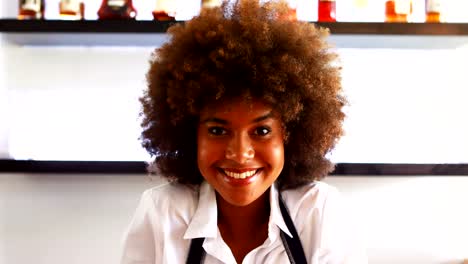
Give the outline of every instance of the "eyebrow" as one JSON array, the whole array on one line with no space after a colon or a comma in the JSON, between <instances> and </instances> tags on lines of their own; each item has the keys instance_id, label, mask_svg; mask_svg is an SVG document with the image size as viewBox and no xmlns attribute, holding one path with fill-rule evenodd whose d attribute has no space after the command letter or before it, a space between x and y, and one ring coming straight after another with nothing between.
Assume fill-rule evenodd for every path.
<instances>
[{"instance_id":1,"label":"eyebrow","mask_svg":"<svg viewBox=\"0 0 468 264\"><path fill-rule=\"evenodd\" d=\"M205 119L200 123L211 123L209 122L217 123L225 125L229 123L227 120L222 119L214 117L210 117ZM270 112L266 114L261 116L254 119L253 119L251 123L257 123L267 119L273 117L273 116L272 112Z\"/></svg>"}]
</instances>

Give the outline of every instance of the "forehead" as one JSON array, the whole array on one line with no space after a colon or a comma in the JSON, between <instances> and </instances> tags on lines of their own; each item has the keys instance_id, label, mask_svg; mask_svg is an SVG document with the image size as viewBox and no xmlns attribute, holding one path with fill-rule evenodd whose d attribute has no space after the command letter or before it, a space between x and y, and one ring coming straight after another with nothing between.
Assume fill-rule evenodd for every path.
<instances>
[{"instance_id":1,"label":"forehead","mask_svg":"<svg viewBox=\"0 0 468 264\"><path fill-rule=\"evenodd\" d=\"M212 116L237 115L241 117L244 115L264 115L269 113L273 111L273 109L270 105L259 99L254 99L237 98L233 99L225 99L212 103L207 104L201 109L200 114L201 117Z\"/></svg>"}]
</instances>

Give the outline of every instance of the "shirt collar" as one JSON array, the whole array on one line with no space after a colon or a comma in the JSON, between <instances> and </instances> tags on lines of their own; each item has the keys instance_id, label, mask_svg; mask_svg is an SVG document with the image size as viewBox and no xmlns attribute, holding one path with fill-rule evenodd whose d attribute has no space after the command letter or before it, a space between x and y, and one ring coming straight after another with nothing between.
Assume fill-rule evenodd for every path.
<instances>
[{"instance_id":1,"label":"shirt collar","mask_svg":"<svg viewBox=\"0 0 468 264\"><path fill-rule=\"evenodd\" d=\"M191 239L201 237L217 237L218 233L217 218L217 207L215 191L205 180L200 186L199 193L198 205L190 223L184 235L184 239ZM274 225L278 226L284 232L291 237L292 236L284 221L279 205L278 191L274 183L270 189L270 207L269 230L269 236L272 236L271 232Z\"/></svg>"},{"instance_id":2,"label":"shirt collar","mask_svg":"<svg viewBox=\"0 0 468 264\"><path fill-rule=\"evenodd\" d=\"M277 189L276 184L273 184L270 189L270 220L269 226L271 229L271 225L274 224L276 225L289 236L292 237L292 235L289 230L285 222L280 209L279 202L279 193Z\"/></svg>"},{"instance_id":3,"label":"shirt collar","mask_svg":"<svg viewBox=\"0 0 468 264\"><path fill-rule=\"evenodd\" d=\"M216 197L214 189L205 181L203 181L200 186L199 191L199 195L198 204L195 212L184 235L184 239L191 239L201 237L216 237L218 232L217 221L217 208Z\"/></svg>"}]
</instances>

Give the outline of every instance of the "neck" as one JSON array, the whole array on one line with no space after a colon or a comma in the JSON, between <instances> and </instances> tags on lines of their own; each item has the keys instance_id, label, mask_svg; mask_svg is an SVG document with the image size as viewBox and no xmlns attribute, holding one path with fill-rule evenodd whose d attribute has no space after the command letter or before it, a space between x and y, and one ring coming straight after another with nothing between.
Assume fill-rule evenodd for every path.
<instances>
[{"instance_id":1,"label":"neck","mask_svg":"<svg viewBox=\"0 0 468 264\"><path fill-rule=\"evenodd\" d=\"M237 263L242 263L243 259L248 253L262 244L267 239L268 233L268 222L270 213L269 192L267 191L253 202L246 206L235 206L225 201L221 196L217 194L218 218L218 227L222 237L231 250L235 258Z\"/></svg>"},{"instance_id":2,"label":"neck","mask_svg":"<svg viewBox=\"0 0 468 264\"><path fill-rule=\"evenodd\" d=\"M236 232L241 232L244 234L252 234L251 232L255 233L261 227L268 223L270 214L269 189L256 200L250 204L245 206L236 206L228 203L217 193L218 215L218 226L229 227L228 230L237 230L231 235L240 234Z\"/></svg>"}]
</instances>

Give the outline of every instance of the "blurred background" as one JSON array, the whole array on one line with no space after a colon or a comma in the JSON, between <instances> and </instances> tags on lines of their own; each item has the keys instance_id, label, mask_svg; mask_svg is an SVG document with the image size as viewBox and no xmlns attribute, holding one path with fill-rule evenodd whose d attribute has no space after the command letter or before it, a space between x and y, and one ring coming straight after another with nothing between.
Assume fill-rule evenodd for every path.
<instances>
[{"instance_id":1,"label":"blurred background","mask_svg":"<svg viewBox=\"0 0 468 264\"><path fill-rule=\"evenodd\" d=\"M468 199L468 181L466 170L468 162L468 103L468 87L466 73L468 65L468 1L446 0L440 1L441 23L456 24L465 31L450 35L438 34L419 35L405 34L331 34L330 39L334 50L340 54L344 92L350 103L346 108L345 135L329 157L338 164L411 164L448 164L455 168L451 173L416 175L404 169L395 174L330 175L325 181L337 186L345 195L353 212L360 218L367 242L370 263L435 263L461 263L468 255L468 211L465 204ZM145 86L145 74L152 51L166 40L164 33L146 34L99 34L23 33L11 32L2 21L18 18L18 1L0 0L0 160L9 161L146 161L150 158L141 147L138 139L140 131L138 98ZM143 190L159 184L159 179L151 179L143 173L122 174L9 172L0 167L0 264L37 263L119 263L121 237L130 220ZM336 0L336 23L356 22L383 23L386 19L385 0ZM318 21L318 0L291 1L299 20ZM189 19L198 13L201 5L200 1L172 1L176 21ZM137 11L136 20L152 20L156 1L134 0L133 5ZM407 23L425 23L425 0L413 0ZM45 0L44 20L60 20L59 0ZM96 20L101 1L85 0L84 20Z\"/></svg>"}]
</instances>

